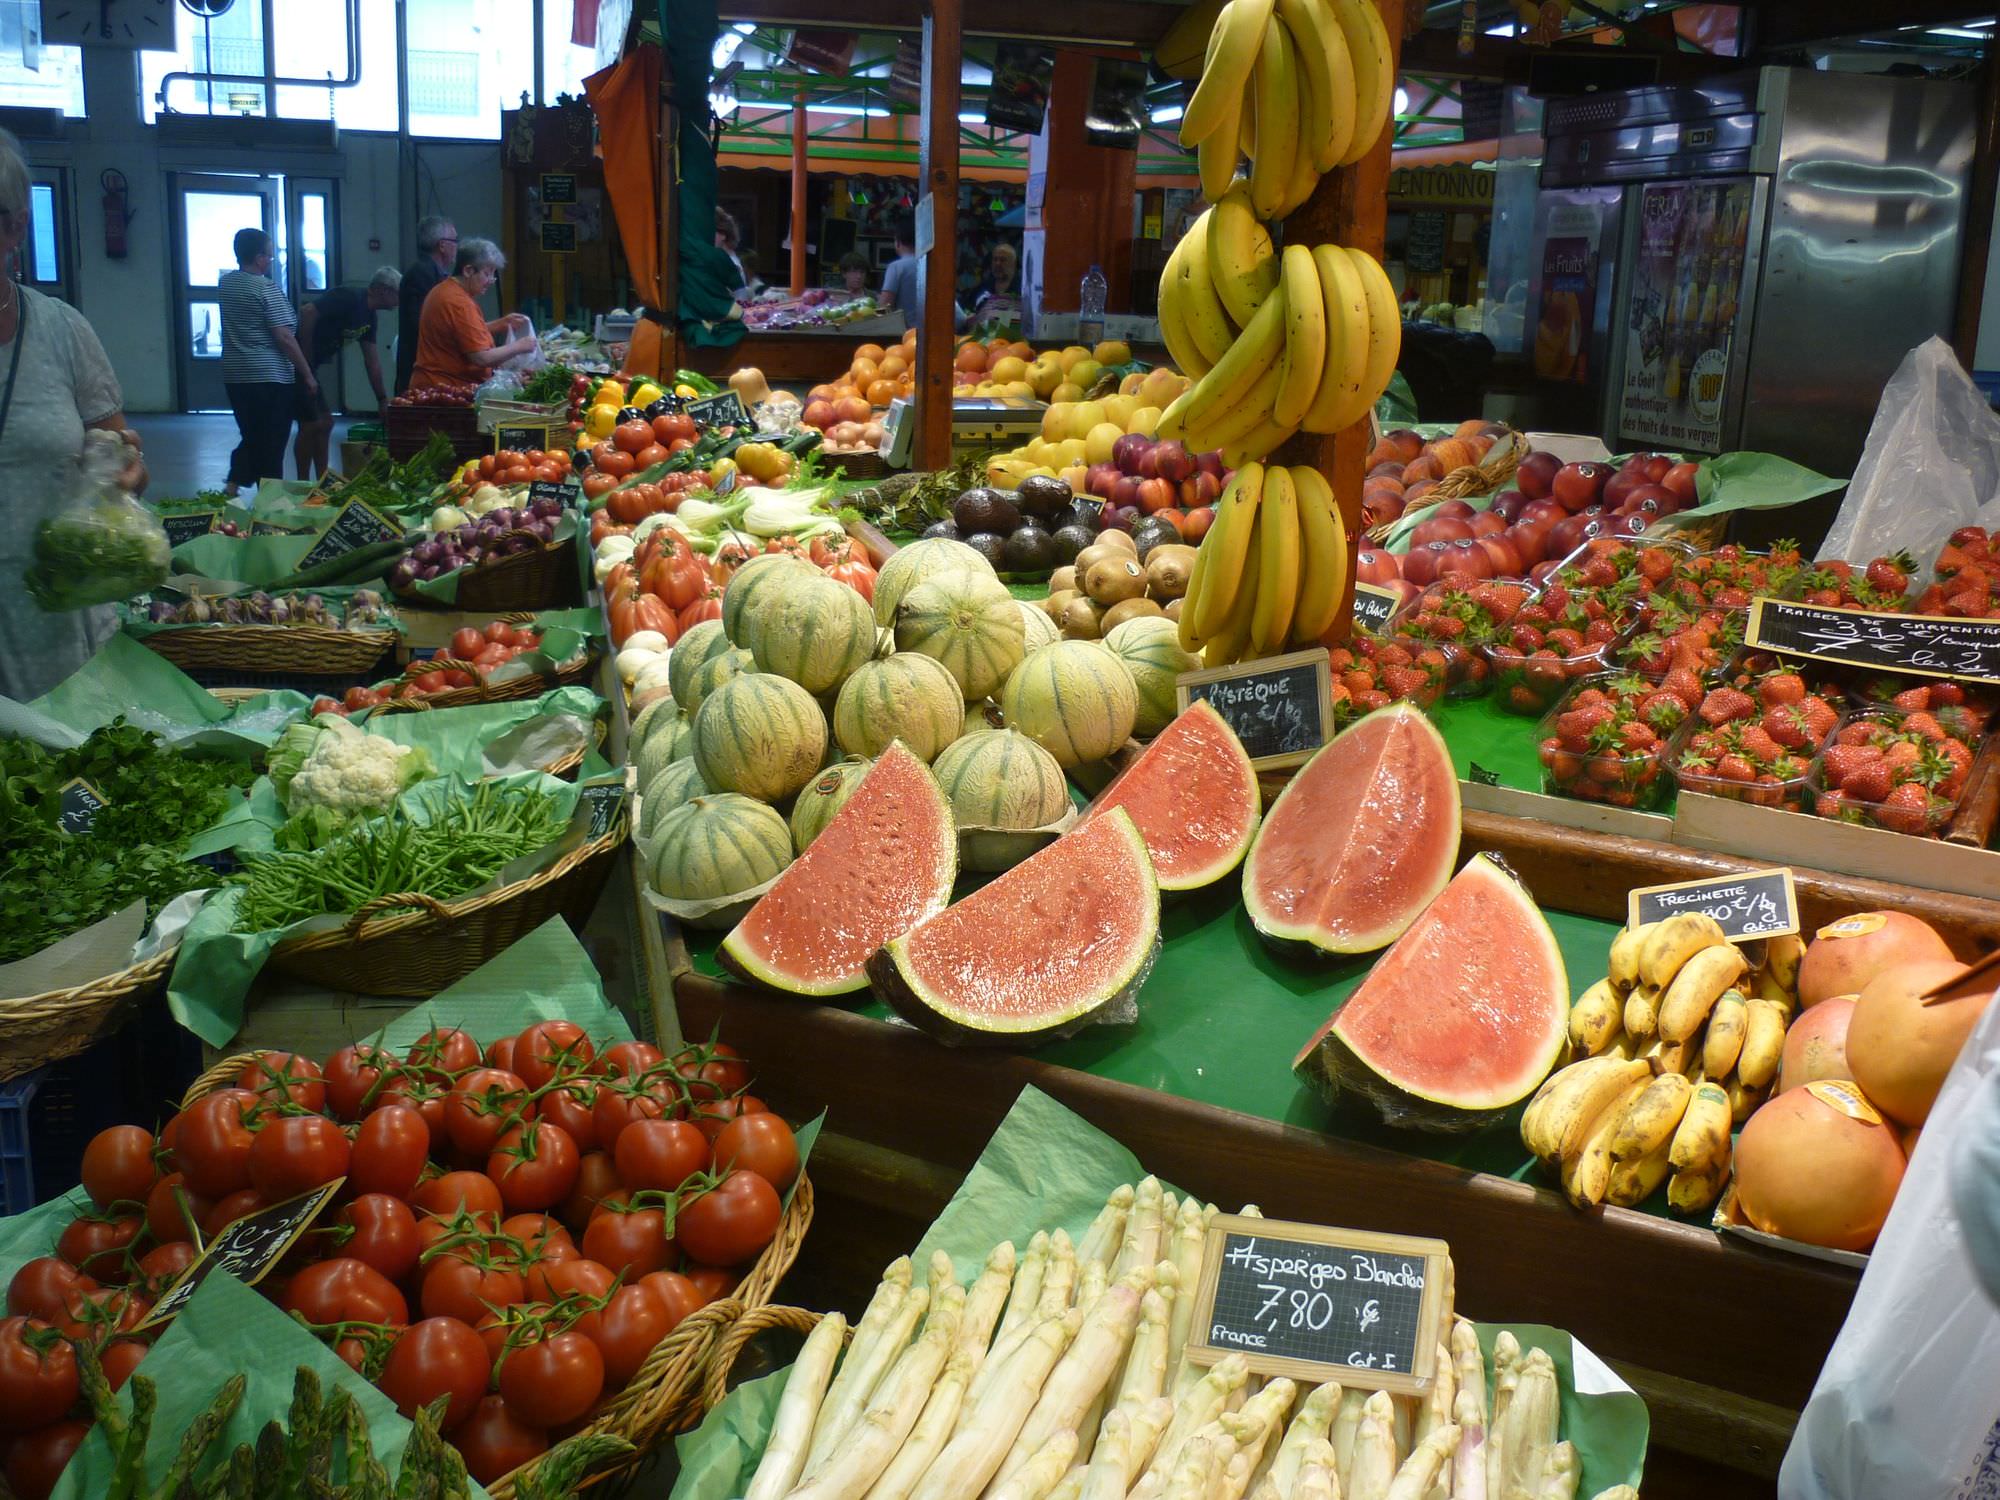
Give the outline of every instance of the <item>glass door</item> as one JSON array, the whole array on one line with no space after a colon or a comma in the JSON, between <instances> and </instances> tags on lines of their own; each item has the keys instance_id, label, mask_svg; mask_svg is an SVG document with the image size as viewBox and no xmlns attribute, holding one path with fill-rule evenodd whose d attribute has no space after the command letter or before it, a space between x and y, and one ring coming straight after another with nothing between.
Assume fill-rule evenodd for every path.
<instances>
[{"instance_id":1,"label":"glass door","mask_svg":"<svg viewBox=\"0 0 2000 1500\"><path fill-rule=\"evenodd\" d=\"M47 295L73 303L76 297L73 276L74 258L67 168L29 165L29 232L21 247L17 272L21 280Z\"/></svg>"},{"instance_id":2,"label":"glass door","mask_svg":"<svg viewBox=\"0 0 2000 1500\"><path fill-rule=\"evenodd\" d=\"M339 283L340 272L332 229L337 213L334 181L321 178L284 178L288 275L286 280L294 305L302 311L307 302ZM336 359L318 372L330 405L337 412L342 409L341 361Z\"/></svg>"},{"instance_id":3,"label":"glass door","mask_svg":"<svg viewBox=\"0 0 2000 1500\"><path fill-rule=\"evenodd\" d=\"M282 286L286 280L285 227L280 209L281 178L181 173L173 177L174 244L176 265L175 320L178 380L183 411L228 410L229 402L221 371L223 347L217 284L223 274L236 268L233 239L245 227L261 228L278 243L279 254L272 271Z\"/></svg>"}]
</instances>

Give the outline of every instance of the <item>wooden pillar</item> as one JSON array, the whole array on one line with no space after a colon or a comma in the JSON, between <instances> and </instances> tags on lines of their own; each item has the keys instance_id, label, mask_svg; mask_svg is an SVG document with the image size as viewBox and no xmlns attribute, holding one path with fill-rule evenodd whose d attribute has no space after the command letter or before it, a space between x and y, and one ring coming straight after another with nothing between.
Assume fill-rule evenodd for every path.
<instances>
[{"instance_id":1,"label":"wooden pillar","mask_svg":"<svg viewBox=\"0 0 2000 1500\"><path fill-rule=\"evenodd\" d=\"M662 69L655 167L659 307L670 312L669 322L662 336L661 374L665 375L686 362L678 328L677 310L679 277L678 234L680 215L677 199L677 135L680 118L670 79L670 70Z\"/></svg>"},{"instance_id":2,"label":"wooden pillar","mask_svg":"<svg viewBox=\"0 0 2000 1500\"><path fill-rule=\"evenodd\" d=\"M912 466L923 471L947 468L951 463L952 375L955 352L954 305L959 177L958 115L961 101L962 39L962 0L926 0L923 19L921 80L923 139L920 154L921 197L918 206L918 251L923 258L920 327L917 351L917 435Z\"/></svg>"},{"instance_id":3,"label":"wooden pillar","mask_svg":"<svg viewBox=\"0 0 2000 1500\"><path fill-rule=\"evenodd\" d=\"M1966 205L1953 341L1956 354L1967 370L1974 369L1996 205L1996 179L2000 179L2000 44L1989 37L1980 74L1979 111Z\"/></svg>"},{"instance_id":4,"label":"wooden pillar","mask_svg":"<svg viewBox=\"0 0 2000 1500\"><path fill-rule=\"evenodd\" d=\"M1077 310L1082 278L1093 263L1099 265L1108 280L1108 309L1119 312L1131 308L1131 225L1137 151L1090 145L1085 130L1096 59L1085 52L1065 50L1056 52L1045 124L1030 148L1030 182L1040 179L1041 201L1030 205L1029 228L1024 235L1024 270L1031 263L1039 279L1038 307L1048 312Z\"/></svg>"},{"instance_id":5,"label":"wooden pillar","mask_svg":"<svg viewBox=\"0 0 2000 1500\"><path fill-rule=\"evenodd\" d=\"M805 291L807 232L807 123L806 92L801 88L796 97L793 112L790 224L790 293L797 298Z\"/></svg>"},{"instance_id":6,"label":"wooden pillar","mask_svg":"<svg viewBox=\"0 0 2000 1500\"><path fill-rule=\"evenodd\" d=\"M1379 260L1384 252L1387 209L1386 195L1395 122L1393 104L1379 139L1363 160L1323 175L1310 198L1283 221L1284 242L1310 245L1331 242L1366 251ZM1372 429L1369 416L1345 430L1332 435L1297 434L1279 449L1274 461L1317 467L1329 478L1349 541L1347 569L1334 627L1344 634L1350 627L1356 554L1362 545L1361 489ZM1393 55L1400 62L1405 0L1375 0L1386 24Z\"/></svg>"}]
</instances>

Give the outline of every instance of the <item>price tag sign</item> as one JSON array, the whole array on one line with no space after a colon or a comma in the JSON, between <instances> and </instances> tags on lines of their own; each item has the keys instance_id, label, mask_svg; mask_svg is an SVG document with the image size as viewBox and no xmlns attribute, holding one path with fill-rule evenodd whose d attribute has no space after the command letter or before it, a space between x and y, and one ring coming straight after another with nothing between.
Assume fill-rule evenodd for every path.
<instances>
[{"instance_id":1,"label":"price tag sign","mask_svg":"<svg viewBox=\"0 0 2000 1500\"><path fill-rule=\"evenodd\" d=\"M205 1277L217 1271L228 1272L246 1285L256 1285L281 1259L336 1195L346 1180L344 1176L302 1195L236 1220L211 1240L206 1250L159 1299L139 1329L158 1327L178 1315Z\"/></svg>"},{"instance_id":2,"label":"price tag sign","mask_svg":"<svg viewBox=\"0 0 2000 1500\"><path fill-rule=\"evenodd\" d=\"M1357 582L1354 587L1352 617L1356 627L1371 634L1381 634L1403 601L1395 592L1374 585Z\"/></svg>"},{"instance_id":3,"label":"price tag sign","mask_svg":"<svg viewBox=\"0 0 2000 1500\"><path fill-rule=\"evenodd\" d=\"M1800 930L1793 871L1787 866L1736 876L1727 876L1633 889L1629 897L1628 926L1635 927L1682 913L1702 913L1716 920L1732 940L1742 941L1794 934Z\"/></svg>"},{"instance_id":4,"label":"price tag sign","mask_svg":"<svg viewBox=\"0 0 2000 1500\"><path fill-rule=\"evenodd\" d=\"M364 547L398 538L402 535L402 527L375 511L364 502L357 500L344 506L333 522L299 562L298 570L303 571Z\"/></svg>"},{"instance_id":5,"label":"price tag sign","mask_svg":"<svg viewBox=\"0 0 2000 1500\"><path fill-rule=\"evenodd\" d=\"M716 395L687 403L685 411L703 430L720 425L748 425L750 418L739 394L732 389Z\"/></svg>"},{"instance_id":6,"label":"price tag sign","mask_svg":"<svg viewBox=\"0 0 2000 1500\"><path fill-rule=\"evenodd\" d=\"M1178 708L1184 711L1195 699L1205 700L1230 724L1257 769L1276 769L1300 765L1330 739L1333 725L1330 660L1326 650L1319 648L1181 675L1176 682Z\"/></svg>"},{"instance_id":7,"label":"price tag sign","mask_svg":"<svg viewBox=\"0 0 2000 1500\"><path fill-rule=\"evenodd\" d=\"M79 776L64 784L59 790L59 803L56 826L59 832L71 836L88 834L92 829L97 813L110 804L100 791Z\"/></svg>"},{"instance_id":8,"label":"price tag sign","mask_svg":"<svg viewBox=\"0 0 2000 1500\"><path fill-rule=\"evenodd\" d=\"M1468 764L1468 780L1475 784L1489 786L1498 786L1502 783L1498 774L1475 761Z\"/></svg>"},{"instance_id":9,"label":"price tag sign","mask_svg":"<svg viewBox=\"0 0 2000 1500\"><path fill-rule=\"evenodd\" d=\"M298 535L305 534L307 529L284 526L274 522L253 519L250 529L251 536L268 535Z\"/></svg>"},{"instance_id":10,"label":"price tag sign","mask_svg":"<svg viewBox=\"0 0 2000 1500\"><path fill-rule=\"evenodd\" d=\"M1444 1241L1353 1231L1300 1223L1220 1215L1209 1228L1186 1352L1192 1362L1206 1366L1232 1353L1243 1355L1255 1373L1410 1395L1426 1394L1434 1378L1449 1251Z\"/></svg>"},{"instance_id":11,"label":"price tag sign","mask_svg":"<svg viewBox=\"0 0 2000 1500\"><path fill-rule=\"evenodd\" d=\"M622 778L589 783L580 788L580 795L589 809L587 836L591 841L601 838L613 827L627 800L627 788Z\"/></svg>"},{"instance_id":12,"label":"price tag sign","mask_svg":"<svg viewBox=\"0 0 2000 1500\"><path fill-rule=\"evenodd\" d=\"M535 481L529 485L529 498L531 503L551 498L567 507L575 504L581 493L581 485L563 482Z\"/></svg>"},{"instance_id":13,"label":"price tag sign","mask_svg":"<svg viewBox=\"0 0 2000 1500\"><path fill-rule=\"evenodd\" d=\"M1869 669L1931 676L2000 682L2000 620L1976 620L1833 608L1760 597L1753 601L1745 642L1751 647Z\"/></svg>"},{"instance_id":14,"label":"price tag sign","mask_svg":"<svg viewBox=\"0 0 2000 1500\"><path fill-rule=\"evenodd\" d=\"M572 173L541 173L540 178L540 197L544 205L569 205L578 202L576 176Z\"/></svg>"},{"instance_id":15,"label":"price tag sign","mask_svg":"<svg viewBox=\"0 0 2000 1500\"><path fill-rule=\"evenodd\" d=\"M218 512L198 512L162 516L161 523L171 546L176 546L212 531L218 518Z\"/></svg>"},{"instance_id":16,"label":"price tag sign","mask_svg":"<svg viewBox=\"0 0 2000 1500\"><path fill-rule=\"evenodd\" d=\"M546 422L530 424L508 424L496 426L494 430L495 452L508 451L523 452L549 448L553 427ZM563 431L567 433L567 426L563 423Z\"/></svg>"},{"instance_id":17,"label":"price tag sign","mask_svg":"<svg viewBox=\"0 0 2000 1500\"><path fill-rule=\"evenodd\" d=\"M560 254L574 253L578 246L578 226L575 222L544 219L539 228L540 247L544 253Z\"/></svg>"}]
</instances>

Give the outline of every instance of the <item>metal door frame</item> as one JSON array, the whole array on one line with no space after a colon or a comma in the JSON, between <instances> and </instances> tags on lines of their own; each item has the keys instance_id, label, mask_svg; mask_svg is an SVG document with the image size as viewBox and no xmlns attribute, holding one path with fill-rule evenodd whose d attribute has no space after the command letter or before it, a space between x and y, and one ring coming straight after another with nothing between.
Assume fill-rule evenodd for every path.
<instances>
[{"instance_id":1,"label":"metal door frame","mask_svg":"<svg viewBox=\"0 0 2000 1500\"><path fill-rule=\"evenodd\" d=\"M288 294L296 310L303 310L305 299L342 284L339 225L339 178L335 176L283 176L283 181ZM324 287L310 291L306 288L306 253L303 244L302 200L309 195L322 196L326 201L326 278ZM344 379L345 351L331 363L331 390L326 392L328 403L336 413L344 409Z\"/></svg>"},{"instance_id":2,"label":"metal door frame","mask_svg":"<svg viewBox=\"0 0 2000 1500\"><path fill-rule=\"evenodd\" d=\"M197 296L186 263L186 231L185 196L188 191L226 193L263 199L263 228L276 239L288 239L280 187L285 179L275 174L236 174L196 171L171 171L168 176L173 275L170 320L175 360L177 406L183 412L192 410L195 361L191 348L189 309L194 302L213 300ZM199 409L226 409L226 394L221 408ZM287 264L287 281L292 280Z\"/></svg>"}]
</instances>

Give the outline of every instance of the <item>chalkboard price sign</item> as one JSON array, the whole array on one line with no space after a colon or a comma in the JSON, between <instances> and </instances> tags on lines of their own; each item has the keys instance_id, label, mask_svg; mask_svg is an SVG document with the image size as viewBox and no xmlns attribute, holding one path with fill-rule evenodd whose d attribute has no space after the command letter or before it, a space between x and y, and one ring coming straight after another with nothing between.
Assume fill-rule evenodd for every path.
<instances>
[{"instance_id":1,"label":"chalkboard price sign","mask_svg":"<svg viewBox=\"0 0 2000 1500\"><path fill-rule=\"evenodd\" d=\"M1410 1395L1426 1394L1434 1378L1449 1251L1444 1242L1223 1214L1211 1223L1186 1351L1192 1363L1208 1365L1232 1353L1244 1355L1254 1373Z\"/></svg>"},{"instance_id":2,"label":"chalkboard price sign","mask_svg":"<svg viewBox=\"0 0 2000 1500\"><path fill-rule=\"evenodd\" d=\"M1402 603L1401 597L1394 592L1374 585L1357 582L1354 587L1352 614L1354 624L1362 630L1372 634L1380 634Z\"/></svg>"},{"instance_id":3,"label":"chalkboard price sign","mask_svg":"<svg viewBox=\"0 0 2000 1500\"><path fill-rule=\"evenodd\" d=\"M558 254L574 253L578 246L578 226L575 222L546 219L539 226L540 247L544 253Z\"/></svg>"},{"instance_id":4,"label":"chalkboard price sign","mask_svg":"<svg viewBox=\"0 0 2000 1500\"><path fill-rule=\"evenodd\" d=\"M171 546L176 546L213 531L218 516L217 512L198 512L163 516L162 525Z\"/></svg>"},{"instance_id":5,"label":"chalkboard price sign","mask_svg":"<svg viewBox=\"0 0 2000 1500\"><path fill-rule=\"evenodd\" d=\"M402 527L373 510L364 502L356 500L343 507L333 522L302 558L298 566L300 572L361 548L402 536Z\"/></svg>"},{"instance_id":6,"label":"chalkboard price sign","mask_svg":"<svg viewBox=\"0 0 2000 1500\"><path fill-rule=\"evenodd\" d=\"M509 451L524 452L548 448L551 444L551 436L555 429L550 423L512 424L496 426L494 430L495 452ZM567 431L565 423L562 430Z\"/></svg>"},{"instance_id":7,"label":"chalkboard price sign","mask_svg":"<svg viewBox=\"0 0 2000 1500\"><path fill-rule=\"evenodd\" d=\"M211 1240L206 1250L158 1300L139 1329L160 1326L178 1314L207 1275L222 1270L248 1285L256 1285L281 1259L338 1192L346 1180L344 1176L297 1197L237 1219Z\"/></svg>"},{"instance_id":8,"label":"chalkboard price sign","mask_svg":"<svg viewBox=\"0 0 2000 1500\"><path fill-rule=\"evenodd\" d=\"M78 776L59 788L59 803L57 815L57 829L63 834L73 836L88 834L92 829L97 813L110 803L94 786Z\"/></svg>"},{"instance_id":9,"label":"chalkboard price sign","mask_svg":"<svg viewBox=\"0 0 2000 1500\"><path fill-rule=\"evenodd\" d=\"M546 500L554 500L566 507L575 505L581 493L580 484L571 484L563 482L535 481L529 485L529 498L531 503Z\"/></svg>"},{"instance_id":10,"label":"chalkboard price sign","mask_svg":"<svg viewBox=\"0 0 2000 1500\"><path fill-rule=\"evenodd\" d=\"M627 800L627 789L622 777L615 780L600 781L587 784L580 789L580 794L589 808L588 839L595 840L605 835L615 823Z\"/></svg>"},{"instance_id":11,"label":"chalkboard price sign","mask_svg":"<svg viewBox=\"0 0 2000 1500\"><path fill-rule=\"evenodd\" d=\"M749 424L750 418L738 392L727 390L717 395L686 403L685 412L704 430L724 424L741 426Z\"/></svg>"},{"instance_id":12,"label":"chalkboard price sign","mask_svg":"<svg viewBox=\"0 0 2000 1500\"><path fill-rule=\"evenodd\" d=\"M565 205L574 204L578 201L576 176L572 173L545 173L540 174L540 196L544 205Z\"/></svg>"},{"instance_id":13,"label":"chalkboard price sign","mask_svg":"<svg viewBox=\"0 0 2000 1500\"><path fill-rule=\"evenodd\" d=\"M1629 895L1628 925L1634 927L1682 913L1703 913L1717 921L1731 939L1743 941L1797 933L1800 929L1793 874L1789 867L1780 867L1738 876L1727 876L1633 889Z\"/></svg>"},{"instance_id":14,"label":"chalkboard price sign","mask_svg":"<svg viewBox=\"0 0 2000 1500\"><path fill-rule=\"evenodd\" d=\"M1746 638L1748 646L1869 669L2000 682L2000 620L1977 620L1840 609L1760 597L1753 602Z\"/></svg>"},{"instance_id":15,"label":"chalkboard price sign","mask_svg":"<svg viewBox=\"0 0 2000 1500\"><path fill-rule=\"evenodd\" d=\"M1277 769L1301 764L1326 743L1333 730L1329 653L1318 648L1182 675L1177 680L1177 701L1181 711L1198 698L1206 701L1230 724L1257 769Z\"/></svg>"}]
</instances>

